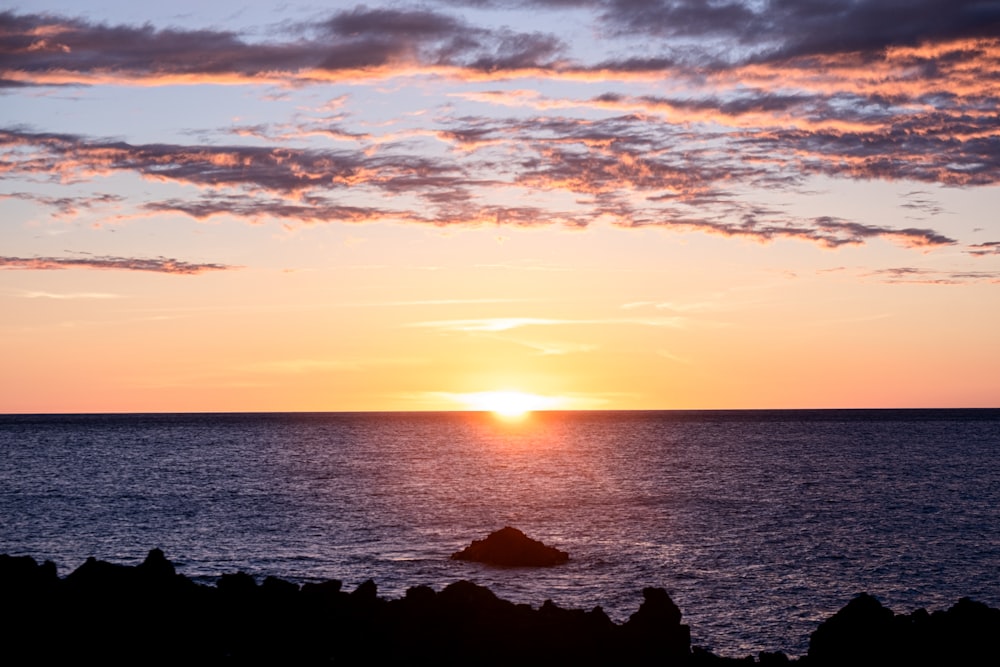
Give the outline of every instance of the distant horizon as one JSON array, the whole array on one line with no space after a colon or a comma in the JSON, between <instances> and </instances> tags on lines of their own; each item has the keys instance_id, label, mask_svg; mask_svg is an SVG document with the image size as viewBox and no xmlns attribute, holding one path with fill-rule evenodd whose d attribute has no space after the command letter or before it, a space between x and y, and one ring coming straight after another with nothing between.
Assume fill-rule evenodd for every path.
<instances>
[{"instance_id":1,"label":"distant horizon","mask_svg":"<svg viewBox=\"0 0 1000 667\"><path fill-rule=\"evenodd\" d=\"M597 413L644 413L667 412L687 413L758 412L824 412L933 411L1000 411L1000 406L977 406L939 407L851 407L817 408L802 407L794 408L678 408L554 409L531 410L526 414ZM356 414L471 414L491 415L491 410L466 410L460 409L440 410L426 409L424 410L268 410L246 411L141 411L129 412L111 411L89 412L0 412L0 416L80 416L93 415L124 416L161 415L235 415Z\"/></svg>"}]
</instances>

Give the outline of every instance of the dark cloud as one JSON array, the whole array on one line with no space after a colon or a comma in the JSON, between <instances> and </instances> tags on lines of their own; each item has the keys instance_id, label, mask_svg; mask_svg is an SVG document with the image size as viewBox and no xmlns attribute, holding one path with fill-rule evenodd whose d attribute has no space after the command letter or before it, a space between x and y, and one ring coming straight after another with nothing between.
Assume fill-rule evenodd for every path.
<instances>
[{"instance_id":1,"label":"dark cloud","mask_svg":"<svg viewBox=\"0 0 1000 667\"><path fill-rule=\"evenodd\" d=\"M389 36L401 36L408 39L415 38L447 38L456 36L462 30L468 28L462 22L450 16L426 10L372 9L360 6L352 10L339 13L324 23L332 33L344 37L356 37L360 35Z\"/></svg>"},{"instance_id":2,"label":"dark cloud","mask_svg":"<svg viewBox=\"0 0 1000 667\"><path fill-rule=\"evenodd\" d=\"M775 165L778 149L756 146L754 136L744 136L739 151L724 149L727 133L691 132L679 126L661 126L642 116L632 115L593 120L557 116L516 119L457 118L449 121L438 137L463 149L455 155L436 158L365 151L326 151L252 146L140 145L18 130L0 131L0 146L31 149L8 152L7 171L81 178L119 171L213 189L197 197L146 202L145 211L181 213L199 219L225 214L251 220L274 218L291 224L389 220L440 225L561 225L580 228L601 217L621 226L655 226L696 230L763 241L792 237L833 248L879 238L907 247L930 248L953 244L955 240L931 229L886 227L827 217L803 220L742 201L744 188L783 188L794 186L802 176ZM559 211L530 206L498 206L487 201L497 185L517 186L535 192L568 191L577 196L576 209ZM488 174L490 178L471 178L471 174Z\"/></svg>"},{"instance_id":3,"label":"dark cloud","mask_svg":"<svg viewBox=\"0 0 1000 667\"><path fill-rule=\"evenodd\" d=\"M426 10L374 9L359 7L304 28L313 34L282 43L255 43L229 31L156 29L151 26L108 25L80 19L37 14L0 13L0 80L6 87L30 83L53 84L71 82L86 83L108 77L169 82L182 78L194 81L216 81L254 79L283 81L290 77L304 81L341 71L370 70L399 65L467 68L483 71L502 71L509 68L546 67L563 51L562 43L552 35L477 28L451 16Z\"/></svg>"},{"instance_id":4,"label":"dark cloud","mask_svg":"<svg viewBox=\"0 0 1000 667\"><path fill-rule=\"evenodd\" d=\"M908 247L926 248L955 244L954 240L930 230L896 228L870 225L824 217L808 220L783 220L770 211L751 211L743 215L740 222L696 218L670 217L658 220L645 220L638 222L639 226L653 225L701 231L762 242L769 242L781 239L793 239L813 242L825 247L834 248L849 245L863 245L867 239L880 238Z\"/></svg>"},{"instance_id":5,"label":"dark cloud","mask_svg":"<svg viewBox=\"0 0 1000 667\"><path fill-rule=\"evenodd\" d=\"M858 0L850 3L825 0L773 0L761 2L682 0L609 0L590 2L527 0L521 6L559 10L574 7L589 7L606 30L624 36L652 36L643 42L643 53L597 63L568 62L563 42L552 34L480 27L448 13L422 8L371 8L360 6L300 27L300 34L283 42L258 42L232 31L157 29L151 26L108 25L83 19L37 14L0 13L1 85L78 83L108 77L170 81L179 77L307 81L328 74L396 67L446 67L485 73L537 69L554 74L669 72L678 68L699 73L746 64L799 62L799 66L835 67L885 59L887 48L935 43L954 43L952 50L934 55L910 54L910 70L925 78L947 75L953 65L982 55L982 49L970 41L1000 39L1000 4L975 0ZM855 54L855 60L809 62L810 58ZM467 3L511 9L510 3Z\"/></svg>"},{"instance_id":6,"label":"dark cloud","mask_svg":"<svg viewBox=\"0 0 1000 667\"><path fill-rule=\"evenodd\" d=\"M132 172L148 178L211 187L256 187L275 192L293 193L316 188L331 190L366 184L397 193L412 190L455 185L455 166L418 156L372 157L357 151L325 151L266 146L233 146L154 144L133 145L125 142L92 140L69 134L37 133L0 129L0 148L10 149L28 147L36 149L27 154L17 154L9 149L5 161L0 162L0 171L17 171L22 173L47 174L60 178L70 175L84 177L116 171Z\"/></svg>"},{"instance_id":7,"label":"dark cloud","mask_svg":"<svg viewBox=\"0 0 1000 667\"><path fill-rule=\"evenodd\" d=\"M298 69L306 63L310 50L296 45L249 45L234 33L225 31L156 29L151 26L110 26L79 19L33 14L19 15L9 11L0 13L0 52L3 56L3 71L7 73L19 72L28 76L53 72L84 73L130 73L149 76L197 74L236 74L251 75L276 69Z\"/></svg>"},{"instance_id":8,"label":"dark cloud","mask_svg":"<svg viewBox=\"0 0 1000 667\"><path fill-rule=\"evenodd\" d=\"M994 255L1000 255L1000 241L993 241L970 245L966 251L969 254L980 257Z\"/></svg>"},{"instance_id":9,"label":"dark cloud","mask_svg":"<svg viewBox=\"0 0 1000 667\"><path fill-rule=\"evenodd\" d=\"M203 220L218 215L227 215L254 220L268 217L305 223L360 222L385 219L393 214L385 209L338 205L321 198L311 197L301 204L290 203L285 200L253 198L241 195L215 195L193 199L172 199L144 204L143 208L148 211L168 213L172 212L185 214L196 219Z\"/></svg>"},{"instance_id":10,"label":"dark cloud","mask_svg":"<svg viewBox=\"0 0 1000 667\"><path fill-rule=\"evenodd\" d=\"M927 216L935 217L946 212L941 205L927 193L922 191L913 191L903 194L904 202L899 206Z\"/></svg>"},{"instance_id":11,"label":"dark cloud","mask_svg":"<svg viewBox=\"0 0 1000 667\"><path fill-rule=\"evenodd\" d=\"M907 228L901 229L872 225L868 225L840 220L828 217L821 217L816 220L817 228L829 232L845 235L850 243L856 243L866 238L877 237L882 237L900 240L904 245L920 247L951 245L957 242L930 229L923 229Z\"/></svg>"},{"instance_id":12,"label":"dark cloud","mask_svg":"<svg viewBox=\"0 0 1000 667\"><path fill-rule=\"evenodd\" d=\"M952 285L971 283L1000 283L1000 271L945 271L925 268L907 267L896 267L869 272L866 277L874 277L888 283L919 284Z\"/></svg>"},{"instance_id":13,"label":"dark cloud","mask_svg":"<svg viewBox=\"0 0 1000 667\"><path fill-rule=\"evenodd\" d=\"M55 197L25 192L13 192L15 193L0 194L0 199L8 198L34 202L55 209L54 216L66 216L71 217L79 214L81 210L122 203L127 199L123 196L106 193L96 193L92 195Z\"/></svg>"},{"instance_id":14,"label":"dark cloud","mask_svg":"<svg viewBox=\"0 0 1000 667\"><path fill-rule=\"evenodd\" d=\"M95 269L104 270L117 270L151 272L186 275L193 275L213 271L229 270L241 268L231 265L212 263L194 263L162 257L150 258L139 258L104 256L62 257L34 257L28 258L0 256L0 269L31 270Z\"/></svg>"},{"instance_id":15,"label":"dark cloud","mask_svg":"<svg viewBox=\"0 0 1000 667\"><path fill-rule=\"evenodd\" d=\"M757 55L732 62L680 67L677 55L649 47L651 54L592 65L564 61L559 41L548 35L481 28L448 14L428 9L374 9L359 7L301 28L301 38L281 43L252 43L231 32L160 30L149 27L112 26L52 16L0 13L0 77L15 83L55 83L137 79L155 83L189 77L192 82L254 78L302 83L335 72L420 69L476 77L515 72L602 80L609 76L669 76L689 86L685 95L632 97L610 92L589 100L588 104L657 114L671 125L691 123L730 131L714 135L759 163L779 165L787 181L811 174L957 185L985 185L1000 182L1000 100L1000 29L994 18L1000 5L920 0L899 11L898 2L771 1L766 3L618 0L601 3L604 20L629 31L652 32L664 39L722 37L753 42ZM341 183L372 161L357 154L254 147L204 147L197 156L171 146L122 146L110 168L133 168L143 174L210 185L255 181L251 172L256 169L271 189L295 190L316 185L315 177ZM453 175L428 174L442 165L394 162L396 189L443 188ZM636 167L627 181L644 189L668 178L671 170L705 169L701 160L692 165L640 157L652 174ZM571 166L580 154L563 151L526 165L518 181L525 184ZM475 127L444 127L439 135L472 147L498 132ZM371 138L335 124L314 123L300 130L357 142ZM628 129L669 140L677 135L677 128L647 118ZM613 164L589 163L594 179L615 179ZM547 118L548 132L580 131L572 122L560 128ZM886 51L888 45L917 44L909 51ZM266 128L249 126L242 131L261 137ZM48 148L58 152L58 136L52 135ZM858 44L874 50L859 57ZM813 43L812 52L793 45ZM296 165L283 173L278 164ZM689 180L705 182L701 172Z\"/></svg>"},{"instance_id":16,"label":"dark cloud","mask_svg":"<svg viewBox=\"0 0 1000 667\"><path fill-rule=\"evenodd\" d=\"M857 0L850 2L823 0L772 0L754 3L735 0L708 3L701 0L610 0L602 3L602 22L618 34L645 34L663 38L718 40L713 46L710 42L701 53L714 49L721 60L724 50L745 60L763 61L814 55L861 52L875 55L891 46L914 46L927 41L946 41L974 38L996 38L1000 33L1000 4L978 0Z\"/></svg>"},{"instance_id":17,"label":"dark cloud","mask_svg":"<svg viewBox=\"0 0 1000 667\"><path fill-rule=\"evenodd\" d=\"M869 131L840 131L832 129L800 130L774 130L747 137L742 142L759 155L795 155L802 172L867 179L898 180L955 185L990 185L1000 182L1000 116L976 119L975 123L934 112L915 117L900 117L890 126Z\"/></svg>"}]
</instances>

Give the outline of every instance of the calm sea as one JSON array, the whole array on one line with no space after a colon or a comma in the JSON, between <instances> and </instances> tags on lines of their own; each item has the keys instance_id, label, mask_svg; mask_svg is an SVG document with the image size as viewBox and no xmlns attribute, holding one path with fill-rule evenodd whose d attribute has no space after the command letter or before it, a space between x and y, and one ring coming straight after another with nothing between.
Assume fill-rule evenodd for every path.
<instances>
[{"instance_id":1,"label":"calm sea","mask_svg":"<svg viewBox=\"0 0 1000 667\"><path fill-rule=\"evenodd\" d=\"M680 607L697 644L731 657L767 649L803 654L812 629L862 590L870 592L897 611L947 608L963 595L1000 607L1000 410L637 412L538 413L520 422L506 422L484 413L400 413L0 416L0 552L54 560L65 575L90 555L116 562L137 564L151 547L161 547L185 575L207 583L236 570L301 582L337 578L349 589L372 577L385 597L398 597L414 584L444 585L463 578L487 585L503 598L539 606L546 598L573 609L601 606L618 621L637 609L643 586L664 586ZM507 524L572 554L570 564L549 569L500 569L449 560L449 554Z\"/></svg>"}]
</instances>

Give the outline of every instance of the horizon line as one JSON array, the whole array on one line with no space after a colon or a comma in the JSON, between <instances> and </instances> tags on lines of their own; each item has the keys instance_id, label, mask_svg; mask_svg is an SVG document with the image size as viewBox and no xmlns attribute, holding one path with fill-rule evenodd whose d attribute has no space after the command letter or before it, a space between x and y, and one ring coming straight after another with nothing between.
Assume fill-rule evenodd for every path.
<instances>
[{"instance_id":1,"label":"horizon line","mask_svg":"<svg viewBox=\"0 0 1000 667\"><path fill-rule=\"evenodd\" d=\"M39 416L132 416L155 415L307 415L342 414L346 415L379 414L477 414L490 415L495 413L491 410L445 409L413 409L409 410L259 410L237 411L216 410L194 411L106 411L82 412L0 412L0 417ZM981 411L1000 410L1000 405L994 406L977 406L885 407L801 407L779 408L657 408L549 409L529 410L526 414L605 413L654 413L661 412L684 413L701 412L705 413L740 412L822 412L933 411Z\"/></svg>"}]
</instances>

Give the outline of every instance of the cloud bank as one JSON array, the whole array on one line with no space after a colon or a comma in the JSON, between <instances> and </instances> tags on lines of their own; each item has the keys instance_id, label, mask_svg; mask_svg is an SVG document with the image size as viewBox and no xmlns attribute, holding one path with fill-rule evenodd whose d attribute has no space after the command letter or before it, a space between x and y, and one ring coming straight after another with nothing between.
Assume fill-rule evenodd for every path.
<instances>
[{"instance_id":1,"label":"cloud bank","mask_svg":"<svg viewBox=\"0 0 1000 667\"><path fill-rule=\"evenodd\" d=\"M517 11L568 12L587 18L600 44L593 56L576 54L564 35L475 24L462 12L468 8L509 10L511 3L471 0L416 7L355 7L278 30L263 40L233 31L114 25L71 16L0 12L0 83L10 94L40 86L223 84L253 84L298 87L427 77L454 82L458 98L479 105L483 113L458 115L443 104L408 137L381 136L369 128L353 127L349 98L337 97L334 117L232 128L241 143L143 143L20 127L0 128L0 173L9 178L81 183L120 173L197 189L193 194L130 202L140 215L179 214L202 220L222 215L253 221L273 219L289 225L381 221L438 225L587 226L599 220L623 227L657 227L765 242L791 238L831 249L882 240L921 251L959 243L929 224L901 228L830 216L803 217L761 202L760 192L799 192L814 177L968 187L996 187L1000 180L1000 4L949 0L828 2L820 0L704 3L691 0L523 0ZM32 200L67 216L97 204L123 205L119 199L46 198L17 191L5 196ZM541 96L538 82L585 84L605 91L589 96ZM899 204L932 220L942 212L922 197ZM663 94L624 92L635 82L659 84ZM304 136L326 137L339 147L302 146ZM966 249L978 257L996 254L990 241ZM481 84L519 82L528 88L481 90Z\"/></svg>"},{"instance_id":2,"label":"cloud bank","mask_svg":"<svg viewBox=\"0 0 1000 667\"><path fill-rule=\"evenodd\" d=\"M20 257L0 256L0 269L31 270L89 269L134 271L186 275L194 275L212 271L220 271L240 268L230 265L211 263L194 263L164 257L148 258L137 258L106 256L74 257L36 257L26 258Z\"/></svg>"}]
</instances>

